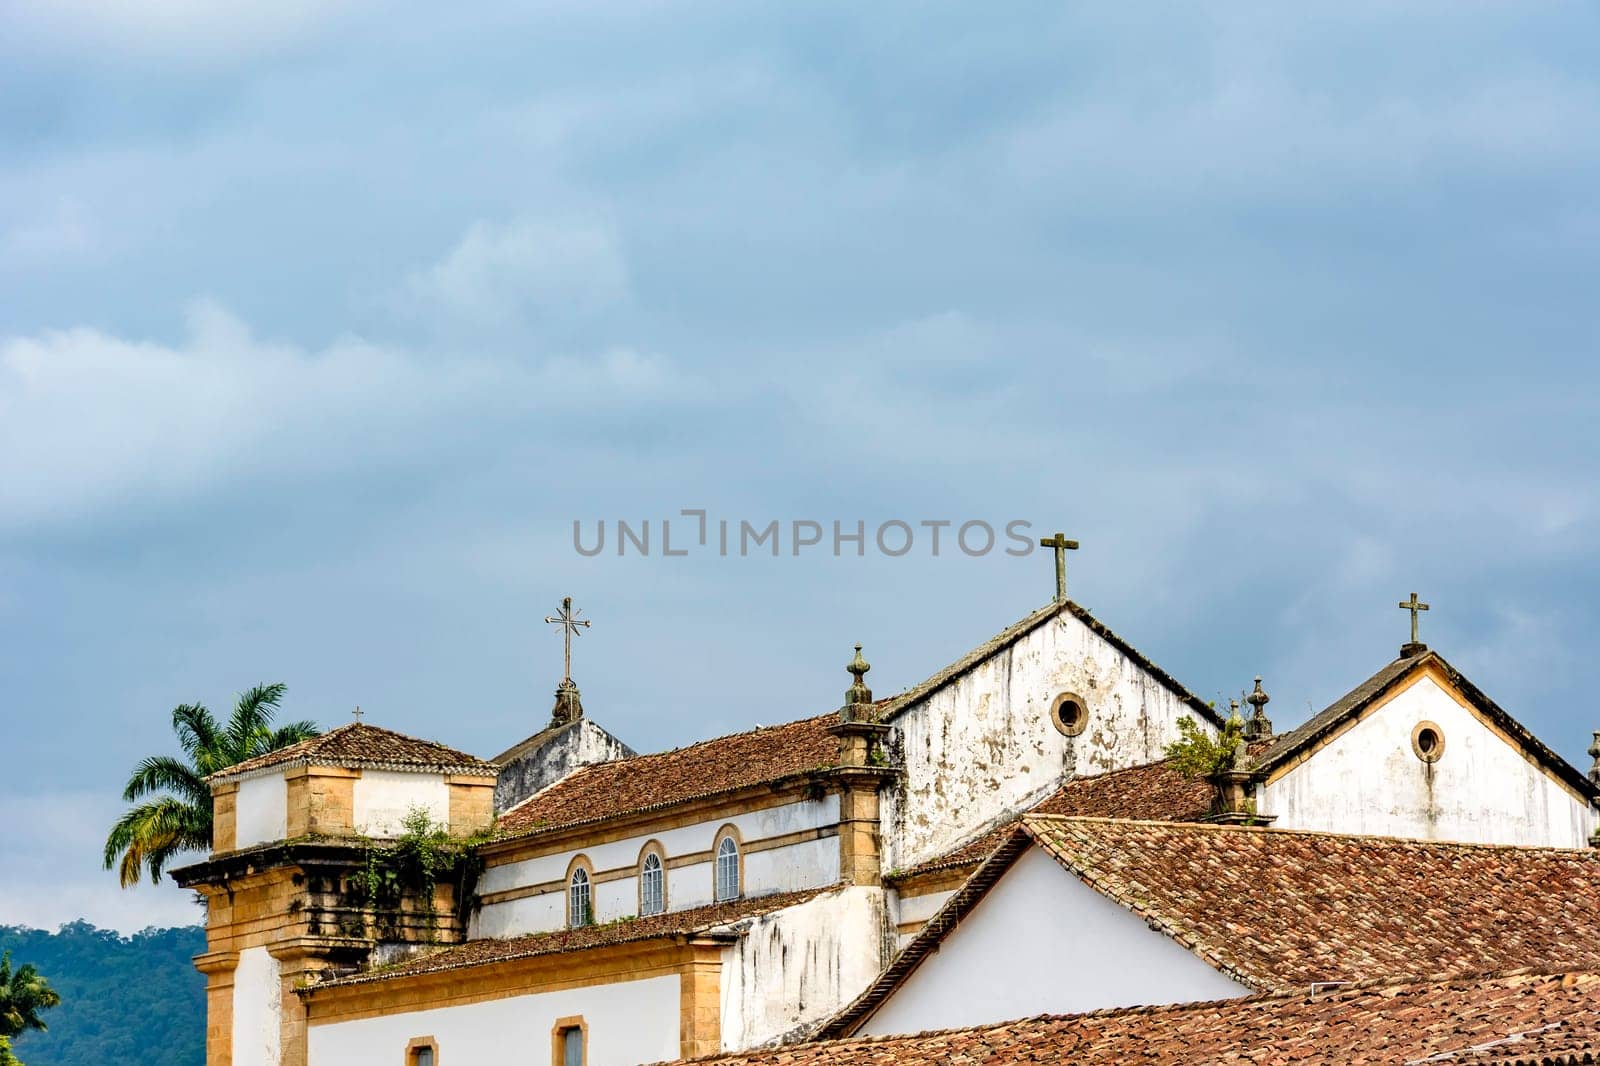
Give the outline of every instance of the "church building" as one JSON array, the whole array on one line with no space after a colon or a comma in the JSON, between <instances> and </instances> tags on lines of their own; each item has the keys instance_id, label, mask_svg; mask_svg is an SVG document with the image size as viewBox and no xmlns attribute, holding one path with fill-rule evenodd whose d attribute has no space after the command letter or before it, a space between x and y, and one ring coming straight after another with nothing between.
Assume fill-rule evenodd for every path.
<instances>
[{"instance_id":1,"label":"church building","mask_svg":"<svg viewBox=\"0 0 1600 1066\"><path fill-rule=\"evenodd\" d=\"M207 1066L438 1066L503 1060L614 1066L757 1050L800 1042L898 1035L1040 1015L1257 998L1374 980L1600 968L1600 954L1572 918L1600 894L1600 853L1593 849L1600 790L1417 638L1416 628L1395 659L1294 730L1275 732L1261 678L1241 706L1215 710L1057 588L1057 598L897 695L874 695L862 646L846 666L851 681L838 708L665 752L639 754L586 716L568 664L549 725L490 761L361 722L214 774L215 852L174 876L207 898ZM386 892L373 873L374 846L402 837L421 818L463 842L451 867ZM1189 731L1228 755L1210 772L1186 777L1165 755ZM556 619L570 635L580 623L567 601Z\"/></svg>"}]
</instances>

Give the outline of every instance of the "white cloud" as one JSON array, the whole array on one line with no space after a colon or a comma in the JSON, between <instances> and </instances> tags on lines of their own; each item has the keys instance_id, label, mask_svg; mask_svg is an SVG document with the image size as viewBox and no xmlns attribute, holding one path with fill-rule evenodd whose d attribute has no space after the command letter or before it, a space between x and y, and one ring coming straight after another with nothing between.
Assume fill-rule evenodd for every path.
<instances>
[{"instance_id":1,"label":"white cloud","mask_svg":"<svg viewBox=\"0 0 1600 1066\"><path fill-rule=\"evenodd\" d=\"M607 227L587 220L563 223L522 219L500 225L479 221L471 225L457 244L437 263L412 275L405 286L407 296L443 313L480 325L501 325L521 320L587 315L624 299L628 289L627 268L615 234Z\"/></svg>"},{"instance_id":2,"label":"white cloud","mask_svg":"<svg viewBox=\"0 0 1600 1066\"><path fill-rule=\"evenodd\" d=\"M316 351L261 340L224 308L203 301L189 309L187 337L178 345L133 341L84 327L0 340L0 529L66 522L124 505L184 499L214 485L285 472L313 479L423 453L436 457L451 444L451 430L458 424L525 418L529 413L585 407L623 409L637 403L671 402L686 394L668 360L619 347L590 358L561 357L542 362L432 359L347 336Z\"/></svg>"},{"instance_id":3,"label":"white cloud","mask_svg":"<svg viewBox=\"0 0 1600 1066\"><path fill-rule=\"evenodd\" d=\"M204 920L192 894L168 882L156 886L146 882L126 891L120 888L115 873L102 870L100 858L106 831L123 807L112 795L79 791L63 791L19 795L7 803L6 882L0 889L0 923L51 929L78 918L127 934L148 926L194 925ZM48 884L48 892L37 889Z\"/></svg>"},{"instance_id":4,"label":"white cloud","mask_svg":"<svg viewBox=\"0 0 1600 1066\"><path fill-rule=\"evenodd\" d=\"M208 66L233 58L269 52L285 44L303 40L371 5L370 0L282 0L276 3L243 0L26 0L4 6L11 39L81 57L85 48L94 50L98 58L119 57L141 60L187 60Z\"/></svg>"}]
</instances>

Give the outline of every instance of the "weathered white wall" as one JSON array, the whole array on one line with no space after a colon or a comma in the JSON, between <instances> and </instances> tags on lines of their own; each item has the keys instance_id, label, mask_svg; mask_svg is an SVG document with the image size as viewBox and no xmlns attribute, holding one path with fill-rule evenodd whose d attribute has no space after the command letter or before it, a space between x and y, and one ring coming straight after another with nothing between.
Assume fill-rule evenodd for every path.
<instances>
[{"instance_id":1,"label":"weathered white wall","mask_svg":"<svg viewBox=\"0 0 1600 1066\"><path fill-rule=\"evenodd\" d=\"M234 977L232 1059L233 1066L279 1066L280 1054L282 993L279 965L264 946L241 950Z\"/></svg>"},{"instance_id":2,"label":"weathered white wall","mask_svg":"<svg viewBox=\"0 0 1600 1066\"><path fill-rule=\"evenodd\" d=\"M888 961L885 947L888 927L884 891L878 888L848 887L772 914L739 923L745 934L739 943L724 950L722 980L722 1046L725 1051L741 1050L765 1043L826 1018L864 991Z\"/></svg>"},{"instance_id":3,"label":"weathered white wall","mask_svg":"<svg viewBox=\"0 0 1600 1066\"><path fill-rule=\"evenodd\" d=\"M1107 1008L1187 1002L1243 996L1250 992L1132 913L1091 889L1036 848L1023 855L967 917L876 1012L861 1030L862 1035L880 1035L984 1024L1045 1013L1071 1013Z\"/></svg>"},{"instance_id":4,"label":"weathered white wall","mask_svg":"<svg viewBox=\"0 0 1600 1066\"><path fill-rule=\"evenodd\" d=\"M287 793L285 779L281 772L241 780L236 798L236 847L242 848L261 843L282 840L286 837Z\"/></svg>"},{"instance_id":5,"label":"weathered white wall","mask_svg":"<svg viewBox=\"0 0 1600 1066\"><path fill-rule=\"evenodd\" d=\"M496 782L495 807L497 812L503 812L583 767L595 763L625 758L636 754L617 738L586 717L557 729L548 729L521 745L494 759L500 767Z\"/></svg>"},{"instance_id":6,"label":"weathered white wall","mask_svg":"<svg viewBox=\"0 0 1600 1066\"><path fill-rule=\"evenodd\" d=\"M903 795L885 795L885 869L907 868L951 849L998 819L1044 793L1068 776L1094 774L1155 761L1177 735L1176 720L1189 714L1211 729L1178 695L1072 615L1062 614L1048 621L958 679L898 714L891 723L902 730L906 777ZM1085 699L1091 719L1085 731L1076 737L1064 737L1052 723L1051 708L1057 695L1071 691Z\"/></svg>"},{"instance_id":7,"label":"weathered white wall","mask_svg":"<svg viewBox=\"0 0 1600 1066\"><path fill-rule=\"evenodd\" d=\"M403 821L413 808L423 808L436 824L448 824L449 804L449 788L444 775L364 769L353 784L353 818L357 832L376 837L398 836L403 830Z\"/></svg>"},{"instance_id":8,"label":"weathered white wall","mask_svg":"<svg viewBox=\"0 0 1600 1066\"><path fill-rule=\"evenodd\" d=\"M935 914L954 893L954 889L917 895L907 895L896 893L890 894L890 906L893 923L898 926L913 922L924 923ZM916 931L898 934L896 948L901 948L915 936Z\"/></svg>"},{"instance_id":9,"label":"weathered white wall","mask_svg":"<svg viewBox=\"0 0 1600 1066\"><path fill-rule=\"evenodd\" d=\"M1258 788L1257 809L1277 816L1274 827L1493 843L1584 847L1596 824L1591 808L1498 736L1426 674L1278 780ZM1428 765L1415 756L1411 742L1412 729L1424 719L1438 724L1446 742L1440 760Z\"/></svg>"},{"instance_id":10,"label":"weathered white wall","mask_svg":"<svg viewBox=\"0 0 1600 1066\"><path fill-rule=\"evenodd\" d=\"M588 1066L626 1066L679 1058L680 1041L680 978L673 975L342 1022L310 1025L308 1032L308 1066L398 1066L412 1037L431 1036L438 1041L440 1063L455 1066L506 1062L549 1063L552 1033L557 1019L581 1015L588 1028Z\"/></svg>"},{"instance_id":11,"label":"weathered white wall","mask_svg":"<svg viewBox=\"0 0 1600 1066\"><path fill-rule=\"evenodd\" d=\"M746 844L744 895L759 895L831 885L839 880L838 841L834 835L762 851L749 851L748 846L765 839L838 825L838 799L835 794L761 810L713 818L687 826L647 833L581 850L570 850L521 861L489 866L479 879L478 892L482 896L527 886L564 881L571 861L582 853L598 874L626 866L631 874L594 885L591 893L597 922L638 914L637 866L645 843L656 840L667 853L669 867L665 872L668 910L682 910L714 901L714 871L710 861L671 868L673 858L712 851L719 829L732 823ZM484 904L473 921L472 936L503 937L560 928L565 925L565 886L555 890L519 899Z\"/></svg>"}]
</instances>

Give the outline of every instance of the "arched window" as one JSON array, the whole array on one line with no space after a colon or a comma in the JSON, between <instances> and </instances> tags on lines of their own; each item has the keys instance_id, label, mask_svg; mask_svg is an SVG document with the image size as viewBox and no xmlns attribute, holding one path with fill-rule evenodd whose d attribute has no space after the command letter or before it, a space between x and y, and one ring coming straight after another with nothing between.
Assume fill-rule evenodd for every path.
<instances>
[{"instance_id":1,"label":"arched window","mask_svg":"<svg viewBox=\"0 0 1600 1066\"><path fill-rule=\"evenodd\" d=\"M568 921L569 927L575 928L592 924L593 918L589 872L581 866L573 870L569 883L568 897Z\"/></svg>"},{"instance_id":2,"label":"arched window","mask_svg":"<svg viewBox=\"0 0 1600 1066\"><path fill-rule=\"evenodd\" d=\"M730 834L722 837L716 852L715 867L715 896L717 901L733 900L739 897L741 889L740 882L740 860L738 844Z\"/></svg>"},{"instance_id":3,"label":"arched window","mask_svg":"<svg viewBox=\"0 0 1600 1066\"><path fill-rule=\"evenodd\" d=\"M659 855L652 851L645 855L639 873L640 916L659 914L665 911L665 885L663 864Z\"/></svg>"}]
</instances>

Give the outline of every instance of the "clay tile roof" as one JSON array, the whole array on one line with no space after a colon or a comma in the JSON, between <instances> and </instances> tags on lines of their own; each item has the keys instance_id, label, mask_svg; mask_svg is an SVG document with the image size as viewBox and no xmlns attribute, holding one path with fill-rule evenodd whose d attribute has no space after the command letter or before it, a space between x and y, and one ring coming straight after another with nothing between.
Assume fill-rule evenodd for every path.
<instances>
[{"instance_id":1,"label":"clay tile roof","mask_svg":"<svg viewBox=\"0 0 1600 1066\"><path fill-rule=\"evenodd\" d=\"M1215 789L1206 781L1185 777L1162 761L1074 779L1025 812L1080 817L1093 817L1184 822L1201 820L1211 811ZM897 881L936 871L976 865L991 855L1021 825L1019 817L1003 823L962 846L897 875Z\"/></svg>"},{"instance_id":2,"label":"clay tile roof","mask_svg":"<svg viewBox=\"0 0 1600 1066\"><path fill-rule=\"evenodd\" d=\"M739 1066L895 1066L933 1062L983 1066L1039 1062L1108 1066L1130 1063L1232 1063L1283 1066L1347 1066L1351 1064L1435 1064L1439 1066L1527 1066L1550 1063L1591 1063L1600 1051L1600 973L1544 974L1522 973L1434 982L1384 983L1328 991L1032 1018L983 1026L910 1035L792 1045L694 1061Z\"/></svg>"},{"instance_id":3,"label":"clay tile roof","mask_svg":"<svg viewBox=\"0 0 1600 1066\"><path fill-rule=\"evenodd\" d=\"M1040 846L1070 872L1220 970L1258 991L1283 992L1319 983L1477 974L1530 967L1546 972L1567 969L1600 970L1600 940L1589 934L1584 919L1600 892L1600 851L1433 842L1287 830L1030 815L941 907L867 990L820 1029L821 1036L847 1036L875 1012L981 901L1015 860L1032 846Z\"/></svg>"},{"instance_id":4,"label":"clay tile roof","mask_svg":"<svg viewBox=\"0 0 1600 1066\"><path fill-rule=\"evenodd\" d=\"M315 737L239 763L210 775L207 780L224 779L282 766L313 765L440 772L492 776L497 772L497 767L474 756L442 745L362 723L352 722Z\"/></svg>"},{"instance_id":5,"label":"clay tile roof","mask_svg":"<svg viewBox=\"0 0 1600 1066\"><path fill-rule=\"evenodd\" d=\"M1543 767L1583 795L1593 798L1600 797L1600 786L1552 750L1466 678L1436 652L1424 648L1416 654L1396 659L1292 731L1271 739L1257 755L1258 766L1265 771L1289 761L1348 721L1359 717L1368 707L1426 666L1437 666L1476 710L1510 736Z\"/></svg>"},{"instance_id":6,"label":"clay tile roof","mask_svg":"<svg viewBox=\"0 0 1600 1066\"><path fill-rule=\"evenodd\" d=\"M574 773L506 812L499 821L503 833L514 836L591 822L792 778L838 763L839 740L827 728L837 722L837 715L830 714L710 740L670 751L595 764Z\"/></svg>"},{"instance_id":7,"label":"clay tile roof","mask_svg":"<svg viewBox=\"0 0 1600 1066\"><path fill-rule=\"evenodd\" d=\"M675 937L716 930L745 919L768 914L809 900L833 889L817 888L718 903L644 917L504 939L480 939L412 957L393 965L317 984L307 991L448 971L664 937Z\"/></svg>"},{"instance_id":8,"label":"clay tile roof","mask_svg":"<svg viewBox=\"0 0 1600 1066\"><path fill-rule=\"evenodd\" d=\"M1029 816L1025 833L1085 882L1155 924L1218 967L1260 990L1288 990L1318 982L1492 972L1524 967L1600 970L1600 943L1578 919L1600 896L1600 854L1593 851L1446 843L1283 830Z\"/></svg>"}]
</instances>

